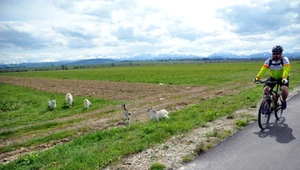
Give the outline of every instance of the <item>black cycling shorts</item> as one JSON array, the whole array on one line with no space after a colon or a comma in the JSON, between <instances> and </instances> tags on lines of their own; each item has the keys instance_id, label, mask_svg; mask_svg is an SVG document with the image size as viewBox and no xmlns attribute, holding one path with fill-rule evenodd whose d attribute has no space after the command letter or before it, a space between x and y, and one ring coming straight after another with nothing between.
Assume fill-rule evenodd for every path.
<instances>
[{"instance_id":1,"label":"black cycling shorts","mask_svg":"<svg viewBox=\"0 0 300 170\"><path fill-rule=\"evenodd\" d=\"M264 87L267 86L268 86L272 88L277 84L269 84L267 81L280 81L280 86L285 86L289 87L289 81L290 83L289 78L290 77L287 77L288 83L286 84L282 84L282 79L276 79L271 77L270 76L267 80L264 86Z\"/></svg>"}]
</instances>

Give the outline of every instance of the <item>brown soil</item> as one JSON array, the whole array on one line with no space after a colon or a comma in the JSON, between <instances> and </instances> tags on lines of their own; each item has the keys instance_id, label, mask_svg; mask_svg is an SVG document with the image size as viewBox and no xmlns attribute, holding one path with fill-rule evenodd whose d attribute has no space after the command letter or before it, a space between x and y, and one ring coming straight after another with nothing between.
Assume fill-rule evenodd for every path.
<instances>
[{"instance_id":1,"label":"brown soil","mask_svg":"<svg viewBox=\"0 0 300 170\"><path fill-rule=\"evenodd\" d=\"M228 95L249 88L252 84L245 85L237 84L230 84L222 89L212 89L208 87L198 86L187 86L155 84L116 82L93 81L83 80L66 80L56 79L34 78L12 77L0 76L0 83L4 83L21 86L43 91L59 93L63 94L72 93L76 101L76 96L87 96L112 100L135 101L126 103L126 108L132 112L132 122L141 122L150 120L150 116L146 111L149 106L153 106L157 110L164 108L171 112L216 96ZM39 134L39 137L48 135L62 131L73 129L77 129L81 127L86 127L90 130L99 129L105 129L117 126L121 126L125 124L122 122L123 114L120 106L111 106L111 107L86 113L53 120L50 121L56 122L77 119L81 117L91 117L91 118L79 123L63 129L56 129L46 134ZM6 163L16 159L20 156L38 150L48 149L58 144L67 142L73 139L62 139L64 140L54 141L40 145L20 149L10 152L0 154L0 163ZM133 169L133 167L140 167L137 169L148 169L150 164L153 160L147 159L147 155L151 152L148 150L141 153L125 159L121 166L122 169ZM185 150L180 144L181 141L173 141L173 145L177 145L181 147L175 147L177 153L169 153L169 157L163 156L166 161L161 162L169 167L178 167L180 163L179 157L191 149ZM28 140L37 136L33 135L10 139L9 141L1 141L0 146L5 146L10 144ZM106 117L99 118L95 116L112 109L116 109L120 111L116 114L112 114ZM219 121L218 126L229 126L233 123L229 121ZM202 128L201 133L208 132L211 128ZM139 162L143 159L145 163L134 164L133 162ZM172 159L172 154L178 154L177 157ZM195 143L201 138L193 139ZM9 129L1 129L0 131L4 131ZM121 167L115 166L112 169ZM78 136L83 134L78 132ZM21 126L13 129L22 128ZM141 159L142 154L145 158ZM140 160L134 160L134 158Z\"/></svg>"}]
</instances>

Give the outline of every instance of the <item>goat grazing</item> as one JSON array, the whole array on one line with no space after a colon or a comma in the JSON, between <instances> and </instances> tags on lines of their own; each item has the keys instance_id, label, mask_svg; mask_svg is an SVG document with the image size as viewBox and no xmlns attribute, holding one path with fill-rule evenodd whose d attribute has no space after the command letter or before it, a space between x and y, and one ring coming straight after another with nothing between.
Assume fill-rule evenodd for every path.
<instances>
[{"instance_id":1,"label":"goat grazing","mask_svg":"<svg viewBox=\"0 0 300 170\"><path fill-rule=\"evenodd\" d=\"M164 109L157 111L156 111L151 107L149 107L147 111L148 112L150 113L151 119L154 119L159 120L161 118L165 118L169 119L169 115L168 117L169 112L168 111Z\"/></svg>"},{"instance_id":2,"label":"goat grazing","mask_svg":"<svg viewBox=\"0 0 300 170\"><path fill-rule=\"evenodd\" d=\"M72 107L73 101L73 96L69 93L67 93L66 98L66 102L69 107Z\"/></svg>"},{"instance_id":3,"label":"goat grazing","mask_svg":"<svg viewBox=\"0 0 300 170\"><path fill-rule=\"evenodd\" d=\"M87 99L84 99L84 108L87 109L93 104Z\"/></svg>"},{"instance_id":4,"label":"goat grazing","mask_svg":"<svg viewBox=\"0 0 300 170\"><path fill-rule=\"evenodd\" d=\"M130 111L126 109L126 108L125 104L122 104L121 106L123 110L124 115L124 119L122 120L126 121L127 120L130 125L131 122L131 115L132 115Z\"/></svg>"},{"instance_id":5,"label":"goat grazing","mask_svg":"<svg viewBox=\"0 0 300 170\"><path fill-rule=\"evenodd\" d=\"M56 100L50 100L48 103L48 107L50 110L54 110L52 109L56 108Z\"/></svg>"}]
</instances>

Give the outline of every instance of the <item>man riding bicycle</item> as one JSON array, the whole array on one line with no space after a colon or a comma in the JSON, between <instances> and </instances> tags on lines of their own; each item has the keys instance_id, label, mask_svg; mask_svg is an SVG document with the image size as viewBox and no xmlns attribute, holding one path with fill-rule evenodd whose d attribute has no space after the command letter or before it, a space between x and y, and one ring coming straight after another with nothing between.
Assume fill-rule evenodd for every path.
<instances>
[{"instance_id":1,"label":"man riding bicycle","mask_svg":"<svg viewBox=\"0 0 300 170\"><path fill-rule=\"evenodd\" d=\"M270 76L267 80L276 81L274 80L280 81L282 100L282 109L286 109L287 106L286 101L288 94L289 79L290 65L289 59L286 57L282 56L283 48L279 45L276 46L272 48L272 57L267 59L264 63L259 72L254 80L255 82L261 80L259 79L263 76L267 69L271 70L270 71ZM267 81L264 87L263 94L265 94L268 92L269 88L272 88L276 85L272 84L268 84Z\"/></svg>"}]
</instances>

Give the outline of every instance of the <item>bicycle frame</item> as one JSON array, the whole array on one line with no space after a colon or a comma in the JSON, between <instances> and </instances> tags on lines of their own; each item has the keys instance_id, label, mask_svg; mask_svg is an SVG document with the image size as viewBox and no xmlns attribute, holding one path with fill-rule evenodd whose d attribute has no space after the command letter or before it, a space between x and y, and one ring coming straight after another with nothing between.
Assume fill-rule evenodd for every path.
<instances>
[{"instance_id":1,"label":"bicycle frame","mask_svg":"<svg viewBox=\"0 0 300 170\"><path fill-rule=\"evenodd\" d=\"M270 100L270 105L272 101L273 103L274 101L274 108L277 108L274 110L278 110L281 109L281 105L278 105L278 100L280 99L281 101L281 96L279 88L280 88L280 81L259 81L259 83L266 83L275 85L274 84L276 85L272 87L269 87L269 89L267 93L265 94L264 98L268 98L269 102Z\"/></svg>"},{"instance_id":2,"label":"bicycle frame","mask_svg":"<svg viewBox=\"0 0 300 170\"><path fill-rule=\"evenodd\" d=\"M281 98L280 89L279 91L280 85L280 81L260 81L257 83L266 83L271 86L267 93L264 94L264 97L261 103L261 105L259 109L258 117L258 121L259 127L263 130L266 128L269 122L270 116L273 111L274 111L276 119L278 119L280 118L282 114L282 110L281 103L282 102ZM281 110L281 112L280 113L277 111Z\"/></svg>"},{"instance_id":3,"label":"bicycle frame","mask_svg":"<svg viewBox=\"0 0 300 170\"><path fill-rule=\"evenodd\" d=\"M275 81L271 82L270 81L267 83L272 83L276 85L274 87L269 89L268 94L269 96L270 94L270 97L271 101L270 101L273 106L272 111L276 112L275 113L275 117L278 119L279 119L282 113L282 109L281 105L282 99L281 100L280 88L279 90L280 86L279 81ZM281 110L281 112L279 116L278 111Z\"/></svg>"}]
</instances>

